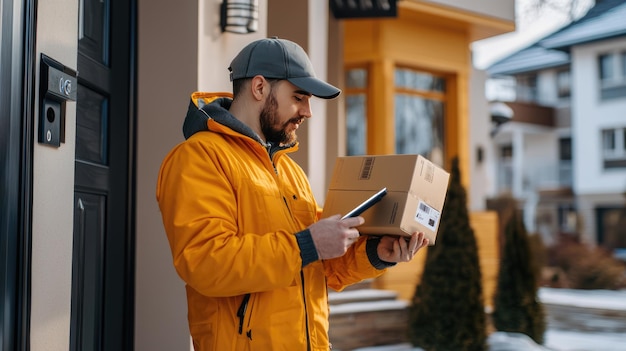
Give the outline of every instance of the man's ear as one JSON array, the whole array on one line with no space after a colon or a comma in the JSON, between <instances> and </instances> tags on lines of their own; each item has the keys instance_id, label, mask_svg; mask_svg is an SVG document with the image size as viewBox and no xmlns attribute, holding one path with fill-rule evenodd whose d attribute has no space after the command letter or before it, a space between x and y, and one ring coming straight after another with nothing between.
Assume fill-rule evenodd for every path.
<instances>
[{"instance_id":1,"label":"man's ear","mask_svg":"<svg viewBox=\"0 0 626 351\"><path fill-rule=\"evenodd\" d=\"M267 89L266 84L267 82L263 76L259 75L256 76L252 78L250 86L251 92L253 96L256 100L261 101L265 97L265 93Z\"/></svg>"}]
</instances>

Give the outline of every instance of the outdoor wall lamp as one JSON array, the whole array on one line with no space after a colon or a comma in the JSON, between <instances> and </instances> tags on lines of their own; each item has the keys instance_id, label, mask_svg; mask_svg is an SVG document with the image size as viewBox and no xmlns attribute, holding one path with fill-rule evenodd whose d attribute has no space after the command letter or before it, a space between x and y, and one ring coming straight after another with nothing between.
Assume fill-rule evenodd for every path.
<instances>
[{"instance_id":1,"label":"outdoor wall lamp","mask_svg":"<svg viewBox=\"0 0 626 351\"><path fill-rule=\"evenodd\" d=\"M256 32L258 28L258 0L224 0L221 4L220 23L222 32L228 32L240 34L244 34Z\"/></svg>"},{"instance_id":2,"label":"outdoor wall lamp","mask_svg":"<svg viewBox=\"0 0 626 351\"><path fill-rule=\"evenodd\" d=\"M496 102L491 104L490 109L491 120L493 127L490 133L492 137L494 136L502 125L510 121L514 118L514 112L509 106L502 102Z\"/></svg>"}]
</instances>

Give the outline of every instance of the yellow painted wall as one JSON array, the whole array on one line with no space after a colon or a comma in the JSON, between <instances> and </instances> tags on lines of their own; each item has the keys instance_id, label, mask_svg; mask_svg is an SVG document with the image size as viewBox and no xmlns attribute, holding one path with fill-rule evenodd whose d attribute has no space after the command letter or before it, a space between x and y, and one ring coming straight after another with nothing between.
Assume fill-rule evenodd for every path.
<instances>
[{"instance_id":1,"label":"yellow painted wall","mask_svg":"<svg viewBox=\"0 0 626 351\"><path fill-rule=\"evenodd\" d=\"M497 283L498 265L499 261L498 238L498 227L497 214L491 210L486 212L475 212L470 214L470 224L473 228L477 243L479 254L479 262L481 270L482 280L483 294L485 306L489 308L493 306L493 297ZM422 276L427 250L421 250L413 261L405 263L401 263L391 268L382 276L376 279L373 285L377 288L397 291L400 299L411 300L415 291L417 285Z\"/></svg>"}]
</instances>

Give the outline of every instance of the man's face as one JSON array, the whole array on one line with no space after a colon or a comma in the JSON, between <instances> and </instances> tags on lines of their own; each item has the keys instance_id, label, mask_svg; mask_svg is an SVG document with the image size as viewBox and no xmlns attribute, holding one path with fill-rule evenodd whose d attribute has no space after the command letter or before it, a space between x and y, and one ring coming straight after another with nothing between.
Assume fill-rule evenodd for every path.
<instances>
[{"instance_id":1,"label":"man's face","mask_svg":"<svg viewBox=\"0 0 626 351\"><path fill-rule=\"evenodd\" d=\"M311 118L310 100L311 94L301 90L286 80L275 81L271 86L270 94L260 114L260 122L262 132L268 142L283 144L293 144L297 139L296 131L305 118Z\"/></svg>"}]
</instances>

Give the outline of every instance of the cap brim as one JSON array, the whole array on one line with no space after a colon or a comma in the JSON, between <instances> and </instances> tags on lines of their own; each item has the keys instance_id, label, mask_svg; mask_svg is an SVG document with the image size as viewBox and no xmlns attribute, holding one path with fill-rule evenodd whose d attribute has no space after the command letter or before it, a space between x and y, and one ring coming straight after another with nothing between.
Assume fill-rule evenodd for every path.
<instances>
[{"instance_id":1,"label":"cap brim","mask_svg":"<svg viewBox=\"0 0 626 351\"><path fill-rule=\"evenodd\" d=\"M340 89L321 80L313 77L302 77L300 78L288 78L287 80L299 88L308 92L317 97L325 99L331 99L337 97L341 93Z\"/></svg>"}]
</instances>

